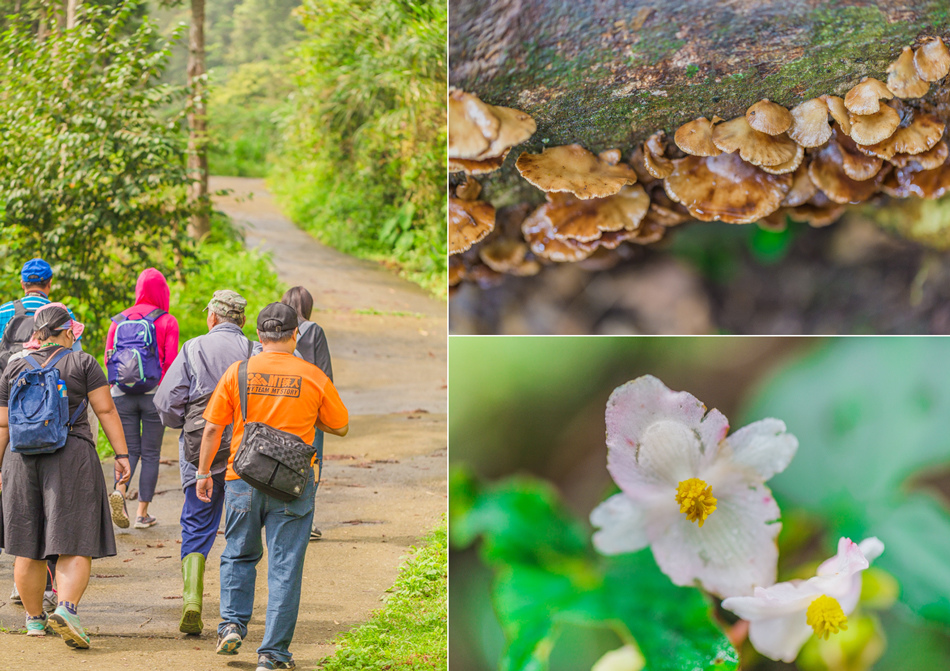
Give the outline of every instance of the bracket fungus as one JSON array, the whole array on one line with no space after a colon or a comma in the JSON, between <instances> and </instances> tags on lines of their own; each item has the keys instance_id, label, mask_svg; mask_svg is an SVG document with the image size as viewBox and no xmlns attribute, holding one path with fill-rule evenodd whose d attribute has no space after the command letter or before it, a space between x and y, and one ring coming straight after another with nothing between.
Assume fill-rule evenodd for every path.
<instances>
[{"instance_id":1,"label":"bracket fungus","mask_svg":"<svg viewBox=\"0 0 950 671\"><path fill-rule=\"evenodd\" d=\"M788 110L780 105L771 102L767 99L763 99L747 109L745 117L751 127L756 130L771 135L778 135L785 132L791 127L793 119Z\"/></svg>"},{"instance_id":2,"label":"bracket fungus","mask_svg":"<svg viewBox=\"0 0 950 671\"><path fill-rule=\"evenodd\" d=\"M450 171L462 170L472 174L484 174L500 168L511 148L528 140L536 130L536 124L530 115L511 108L489 105L474 95L454 88L449 94L448 111L449 130L448 135L448 154L450 161Z\"/></svg>"},{"instance_id":3,"label":"bracket fungus","mask_svg":"<svg viewBox=\"0 0 950 671\"><path fill-rule=\"evenodd\" d=\"M458 254L469 249L475 244L485 238L494 228L495 220L495 209L490 203L476 200L469 201L454 197L449 197L449 255Z\"/></svg>"},{"instance_id":4,"label":"bracket fungus","mask_svg":"<svg viewBox=\"0 0 950 671\"><path fill-rule=\"evenodd\" d=\"M849 112L860 115L876 114L880 108L880 100L890 100L895 96L882 81L869 77L864 77L859 84L852 88L846 95L844 99L844 105Z\"/></svg>"},{"instance_id":5,"label":"bracket fungus","mask_svg":"<svg viewBox=\"0 0 950 671\"><path fill-rule=\"evenodd\" d=\"M517 160L516 166L521 175L533 185L546 192L569 192L581 199L602 198L619 192L623 186L636 183L637 177L633 169L628 165L621 163L613 165L577 144L547 148L540 154L522 153Z\"/></svg>"},{"instance_id":6,"label":"bracket fungus","mask_svg":"<svg viewBox=\"0 0 950 671\"><path fill-rule=\"evenodd\" d=\"M748 122L746 117L742 116L720 124L714 127L712 135L713 142L717 148L726 153L738 152L741 159L757 166L777 166L788 163L794 159L800 147L785 134L773 135L755 130ZM789 171L796 169L792 167Z\"/></svg>"},{"instance_id":7,"label":"bracket fungus","mask_svg":"<svg viewBox=\"0 0 950 671\"><path fill-rule=\"evenodd\" d=\"M838 147L842 160L841 165L847 176L856 181L862 181L870 179L877 175L883 165L883 159L875 156L870 156L859 150L854 140L836 129L832 140Z\"/></svg>"},{"instance_id":8,"label":"bracket fungus","mask_svg":"<svg viewBox=\"0 0 950 671\"><path fill-rule=\"evenodd\" d=\"M914 53L910 47L904 47L899 58L887 68L887 87L897 97L902 99L923 97L929 90L930 84L920 77L915 66Z\"/></svg>"},{"instance_id":9,"label":"bracket fungus","mask_svg":"<svg viewBox=\"0 0 950 671\"><path fill-rule=\"evenodd\" d=\"M529 252L527 244L521 241L508 238L498 238L489 242L479 250L479 257L482 262L495 272L509 274L517 276L528 276L537 274L542 266L532 258L528 258Z\"/></svg>"},{"instance_id":10,"label":"bracket fungus","mask_svg":"<svg viewBox=\"0 0 950 671\"><path fill-rule=\"evenodd\" d=\"M844 169L842 153L837 142L829 142L826 146L816 153L809 165L809 176L818 189L834 202L840 204L852 204L862 202L870 198L877 190L881 180L869 179L861 181L850 178Z\"/></svg>"},{"instance_id":11,"label":"bracket fungus","mask_svg":"<svg viewBox=\"0 0 950 671\"><path fill-rule=\"evenodd\" d=\"M871 145L883 141L892 136L901 123L901 118L898 112L892 107L886 104L881 106L878 112L865 115L850 114L851 130L849 134L855 142L865 145Z\"/></svg>"},{"instance_id":12,"label":"bracket fungus","mask_svg":"<svg viewBox=\"0 0 950 671\"><path fill-rule=\"evenodd\" d=\"M713 157L688 157L673 160L674 170L664 182L665 190L670 198L686 207L692 216L703 221L720 220L729 223L752 223L775 211L792 186L792 174L772 175L743 160L736 154L728 153Z\"/></svg>"},{"instance_id":13,"label":"bracket fungus","mask_svg":"<svg viewBox=\"0 0 950 671\"><path fill-rule=\"evenodd\" d=\"M806 101L795 107L790 112L792 123L787 132L790 138L802 147L811 148L818 147L825 143L831 136L831 127L828 121L829 109L827 103L818 97Z\"/></svg>"},{"instance_id":14,"label":"bracket fungus","mask_svg":"<svg viewBox=\"0 0 950 671\"><path fill-rule=\"evenodd\" d=\"M897 129L893 135L878 143L870 145L859 144L858 148L866 153L888 160L892 158L897 154L908 154L913 155L922 153L934 147L944 134L945 124L931 114L917 114L909 126Z\"/></svg>"},{"instance_id":15,"label":"bracket fungus","mask_svg":"<svg viewBox=\"0 0 950 671\"><path fill-rule=\"evenodd\" d=\"M674 143L686 154L703 157L720 155L721 151L713 142L712 133L715 124L723 120L715 115L712 120L702 117L689 122L679 127L674 135Z\"/></svg>"},{"instance_id":16,"label":"bracket fungus","mask_svg":"<svg viewBox=\"0 0 950 671\"><path fill-rule=\"evenodd\" d=\"M780 203L781 207L795 207L804 204L815 195L817 188L809 176L807 164L802 163L794 173L791 188Z\"/></svg>"},{"instance_id":17,"label":"bracket fungus","mask_svg":"<svg viewBox=\"0 0 950 671\"><path fill-rule=\"evenodd\" d=\"M663 139L665 135L663 131L658 131L652 135L645 141L643 149L643 157L644 165L648 173L655 179L664 179L669 176L673 169L672 162L665 155L666 147Z\"/></svg>"},{"instance_id":18,"label":"bracket fungus","mask_svg":"<svg viewBox=\"0 0 950 671\"><path fill-rule=\"evenodd\" d=\"M914 53L914 66L919 77L926 82L934 82L947 76L950 71L950 51L940 37L922 44Z\"/></svg>"}]
</instances>

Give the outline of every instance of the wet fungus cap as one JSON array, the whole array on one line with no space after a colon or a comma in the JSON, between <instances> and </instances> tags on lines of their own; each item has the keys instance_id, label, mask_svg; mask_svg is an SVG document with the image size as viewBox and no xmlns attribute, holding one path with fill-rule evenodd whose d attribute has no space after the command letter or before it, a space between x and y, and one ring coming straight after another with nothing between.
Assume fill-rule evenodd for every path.
<instances>
[{"instance_id":1,"label":"wet fungus cap","mask_svg":"<svg viewBox=\"0 0 950 671\"><path fill-rule=\"evenodd\" d=\"M920 154L934 147L941 138L945 129L945 124L930 114L917 114L911 124L904 128L898 128L894 134L881 142L871 145L859 145L858 149L866 153L888 160L892 158L897 154Z\"/></svg>"},{"instance_id":2,"label":"wet fungus cap","mask_svg":"<svg viewBox=\"0 0 950 671\"><path fill-rule=\"evenodd\" d=\"M481 160L450 158L448 160L448 172L458 172L463 171L467 174L472 175L483 175L493 172L501 167L510 150L507 150L499 156Z\"/></svg>"},{"instance_id":3,"label":"wet fungus cap","mask_svg":"<svg viewBox=\"0 0 950 671\"><path fill-rule=\"evenodd\" d=\"M785 132L791 127L793 118L787 109L764 98L747 109L745 117L751 127L758 131L772 135L777 135Z\"/></svg>"},{"instance_id":4,"label":"wet fungus cap","mask_svg":"<svg viewBox=\"0 0 950 671\"><path fill-rule=\"evenodd\" d=\"M499 273L504 273L519 276L528 276L537 274L540 270L540 265L536 260L527 258L529 249L525 242L509 238L497 238L481 247L479 251L479 259L492 270Z\"/></svg>"},{"instance_id":5,"label":"wet fungus cap","mask_svg":"<svg viewBox=\"0 0 950 671\"><path fill-rule=\"evenodd\" d=\"M874 156L870 156L859 150L853 139L849 137L836 128L832 142L837 144L842 160L842 168L847 176L856 181L862 181L870 179L877 175L883 165L883 159Z\"/></svg>"},{"instance_id":6,"label":"wet fungus cap","mask_svg":"<svg viewBox=\"0 0 950 671\"><path fill-rule=\"evenodd\" d=\"M689 122L680 127L674 134L674 142L682 151L690 155L703 157L720 155L721 151L713 142L712 137L714 124L723 120L715 115L712 120L702 117Z\"/></svg>"},{"instance_id":7,"label":"wet fungus cap","mask_svg":"<svg viewBox=\"0 0 950 671\"><path fill-rule=\"evenodd\" d=\"M450 159L477 160L481 161L505 155L510 148L529 139L536 129L536 124L531 116L518 110L486 104L475 96L455 88L449 94L449 125L448 154Z\"/></svg>"},{"instance_id":8,"label":"wet fungus cap","mask_svg":"<svg viewBox=\"0 0 950 671\"><path fill-rule=\"evenodd\" d=\"M482 188L480 183L468 175L466 175L465 181L456 187L456 197L463 200L472 201L477 200L481 192Z\"/></svg>"},{"instance_id":9,"label":"wet fungus cap","mask_svg":"<svg viewBox=\"0 0 950 671\"><path fill-rule=\"evenodd\" d=\"M914 53L910 47L904 47L900 56L887 69L888 76L887 81L887 87L896 97L904 99L923 97L928 92L930 84L919 77L914 62Z\"/></svg>"},{"instance_id":10,"label":"wet fungus cap","mask_svg":"<svg viewBox=\"0 0 950 671\"><path fill-rule=\"evenodd\" d=\"M664 182L664 188L671 199L685 206L693 217L704 221L720 220L729 223L752 223L775 211L792 186L792 174L772 175L742 160L736 154L728 153L713 157L689 157L674 160L674 171Z\"/></svg>"},{"instance_id":11,"label":"wet fungus cap","mask_svg":"<svg viewBox=\"0 0 950 671\"><path fill-rule=\"evenodd\" d=\"M896 154L889 159L890 163L899 168L906 167L915 163L921 170L930 170L941 166L948 157L948 146L946 142L941 140L931 149L919 154Z\"/></svg>"},{"instance_id":12,"label":"wet fungus cap","mask_svg":"<svg viewBox=\"0 0 950 671\"><path fill-rule=\"evenodd\" d=\"M940 37L919 46L914 55L914 64L918 77L927 82L933 82L943 78L950 72L950 51Z\"/></svg>"},{"instance_id":13,"label":"wet fungus cap","mask_svg":"<svg viewBox=\"0 0 950 671\"><path fill-rule=\"evenodd\" d=\"M946 161L935 169L923 170L916 165L895 169L883 181L881 188L886 194L896 198L905 198L915 196L926 199L937 199L947 194L950 189L950 165Z\"/></svg>"},{"instance_id":14,"label":"wet fungus cap","mask_svg":"<svg viewBox=\"0 0 950 671\"><path fill-rule=\"evenodd\" d=\"M864 115L873 114L879 111L881 99L890 100L895 96L883 82L866 76L861 82L849 91L844 98L844 105L850 113Z\"/></svg>"},{"instance_id":15,"label":"wet fungus cap","mask_svg":"<svg viewBox=\"0 0 950 671\"><path fill-rule=\"evenodd\" d=\"M784 174L794 172L801 164L803 160L805 151L804 147L797 145L797 149L795 155L787 161L774 166L763 165L759 167L764 171L776 175Z\"/></svg>"},{"instance_id":16,"label":"wet fungus cap","mask_svg":"<svg viewBox=\"0 0 950 671\"><path fill-rule=\"evenodd\" d=\"M799 145L810 148L821 146L831 137L831 127L828 121L829 109L825 101L819 98L815 98L804 102L789 111L793 122L788 130L788 136Z\"/></svg>"},{"instance_id":17,"label":"wet fungus cap","mask_svg":"<svg viewBox=\"0 0 950 671\"><path fill-rule=\"evenodd\" d=\"M738 152L742 159L756 166L775 166L791 161L796 155L800 147L785 134L774 136L758 131L751 127L744 116L716 125L713 130L712 139L716 147L727 153Z\"/></svg>"},{"instance_id":18,"label":"wet fungus cap","mask_svg":"<svg viewBox=\"0 0 950 671\"><path fill-rule=\"evenodd\" d=\"M879 178L860 181L850 178L844 170L841 150L836 142L829 142L826 146L816 153L809 164L809 176L818 189L832 201L839 204L853 204L862 202L870 198L877 190L880 182ZM884 176L879 171L878 175Z\"/></svg>"},{"instance_id":19,"label":"wet fungus cap","mask_svg":"<svg viewBox=\"0 0 950 671\"><path fill-rule=\"evenodd\" d=\"M892 107L886 104L881 106L878 112L865 115L850 114L851 130L849 134L855 142L865 145L870 145L881 142L894 134L901 122L901 118L898 112Z\"/></svg>"},{"instance_id":20,"label":"wet fungus cap","mask_svg":"<svg viewBox=\"0 0 950 671\"><path fill-rule=\"evenodd\" d=\"M612 232L622 230L635 231L649 209L650 200L641 185L624 186L619 193L605 198L582 200L563 194L550 194L548 203L541 206L531 216L545 216L551 221L553 237L563 240L575 240L579 242L589 242L598 238L605 232Z\"/></svg>"},{"instance_id":21,"label":"wet fungus cap","mask_svg":"<svg viewBox=\"0 0 950 671\"><path fill-rule=\"evenodd\" d=\"M672 162L664 156L666 148L664 141L665 134L662 130L653 134L645 141L643 149L643 155L644 165L648 173L655 179L664 179L672 172L673 168Z\"/></svg>"},{"instance_id":22,"label":"wet fungus cap","mask_svg":"<svg viewBox=\"0 0 950 671\"><path fill-rule=\"evenodd\" d=\"M618 193L624 185L637 183L637 175L631 167L622 163L612 165L577 144L547 148L540 154L523 153L518 158L516 166L521 175L533 185L546 192L569 192L581 199L600 198Z\"/></svg>"},{"instance_id":23,"label":"wet fungus cap","mask_svg":"<svg viewBox=\"0 0 950 671\"><path fill-rule=\"evenodd\" d=\"M816 193L817 188L811 180L808 174L808 168L807 164L803 162L793 174L793 181L790 189L781 202L781 207L794 207L805 204Z\"/></svg>"},{"instance_id":24,"label":"wet fungus cap","mask_svg":"<svg viewBox=\"0 0 950 671\"><path fill-rule=\"evenodd\" d=\"M823 95L819 98L826 103L829 112L834 120L841 128L843 132L850 135L851 129L850 115L846 107L842 98L835 96Z\"/></svg>"},{"instance_id":25,"label":"wet fungus cap","mask_svg":"<svg viewBox=\"0 0 950 671\"><path fill-rule=\"evenodd\" d=\"M470 201L449 197L449 255L458 254L470 249L472 245L484 239L494 228L495 220L495 208L489 203L482 201Z\"/></svg>"}]
</instances>

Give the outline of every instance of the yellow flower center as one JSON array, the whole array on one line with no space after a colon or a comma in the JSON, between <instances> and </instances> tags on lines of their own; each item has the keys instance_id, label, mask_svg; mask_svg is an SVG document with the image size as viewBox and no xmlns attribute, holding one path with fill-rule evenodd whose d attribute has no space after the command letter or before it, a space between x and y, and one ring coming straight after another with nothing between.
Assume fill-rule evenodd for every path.
<instances>
[{"instance_id":1,"label":"yellow flower center","mask_svg":"<svg viewBox=\"0 0 950 671\"><path fill-rule=\"evenodd\" d=\"M701 479L692 478L680 482L677 488L676 501L680 506L680 512L685 514L689 522L697 522L701 528L708 516L716 510L717 499L713 497L711 486Z\"/></svg>"},{"instance_id":2,"label":"yellow flower center","mask_svg":"<svg viewBox=\"0 0 950 671\"><path fill-rule=\"evenodd\" d=\"M847 630L847 618L837 600L826 595L821 595L812 602L806 611L806 623L814 629L816 635L827 640L832 633L836 634L840 631Z\"/></svg>"}]
</instances>

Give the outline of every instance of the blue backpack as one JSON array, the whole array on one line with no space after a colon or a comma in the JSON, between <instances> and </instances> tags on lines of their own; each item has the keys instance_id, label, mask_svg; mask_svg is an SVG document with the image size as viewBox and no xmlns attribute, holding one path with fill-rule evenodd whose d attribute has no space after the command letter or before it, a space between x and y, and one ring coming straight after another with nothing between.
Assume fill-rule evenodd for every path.
<instances>
[{"instance_id":1,"label":"blue backpack","mask_svg":"<svg viewBox=\"0 0 950 671\"><path fill-rule=\"evenodd\" d=\"M11 451L24 454L45 454L55 452L65 445L69 431L85 410L87 403L85 398L72 416L68 416L68 400L65 387L56 365L62 357L70 353L69 349L64 348L48 361L44 368L31 356L24 357L30 367L19 373L13 382L9 398L9 428Z\"/></svg>"},{"instance_id":2,"label":"blue backpack","mask_svg":"<svg viewBox=\"0 0 950 671\"><path fill-rule=\"evenodd\" d=\"M116 325L113 349L107 364L108 380L110 384L115 384L126 394L142 394L158 386L162 373L161 364L158 353L155 321L166 313L159 308L142 317L133 320L121 313L111 319Z\"/></svg>"}]
</instances>

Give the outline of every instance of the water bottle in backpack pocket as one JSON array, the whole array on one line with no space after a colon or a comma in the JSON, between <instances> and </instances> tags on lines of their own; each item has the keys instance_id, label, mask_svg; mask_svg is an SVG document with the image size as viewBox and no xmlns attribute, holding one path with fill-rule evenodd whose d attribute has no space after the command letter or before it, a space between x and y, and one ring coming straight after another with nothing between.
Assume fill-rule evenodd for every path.
<instances>
[{"instance_id":1,"label":"water bottle in backpack pocket","mask_svg":"<svg viewBox=\"0 0 950 671\"><path fill-rule=\"evenodd\" d=\"M60 359L71 352L64 348L50 358L46 366L41 366L31 355L24 358L30 367L19 373L12 383L9 398L9 428L11 451L24 454L45 454L57 451L65 445L69 430L86 409L87 401L83 400L71 418L68 414L68 399L65 393L65 384L60 390L61 374L56 366Z\"/></svg>"},{"instance_id":2,"label":"water bottle in backpack pocket","mask_svg":"<svg viewBox=\"0 0 950 671\"><path fill-rule=\"evenodd\" d=\"M112 318L116 325L113 348L107 362L108 382L118 386L121 391L128 394L142 394L157 387L161 379L162 371L158 350L155 322L158 318L166 313L159 308L142 317L130 318L121 313Z\"/></svg>"}]
</instances>

